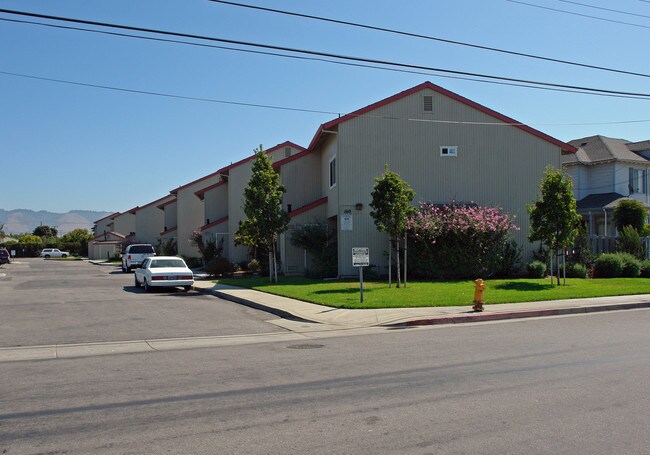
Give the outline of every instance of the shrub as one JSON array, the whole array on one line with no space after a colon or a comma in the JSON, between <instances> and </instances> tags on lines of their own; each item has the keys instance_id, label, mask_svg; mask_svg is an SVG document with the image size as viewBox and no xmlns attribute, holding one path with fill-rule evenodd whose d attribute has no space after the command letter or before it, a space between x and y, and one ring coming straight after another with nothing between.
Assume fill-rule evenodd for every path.
<instances>
[{"instance_id":1,"label":"shrub","mask_svg":"<svg viewBox=\"0 0 650 455\"><path fill-rule=\"evenodd\" d=\"M307 276L314 276L320 278L336 276L337 270L337 240L336 233L330 226L326 220L315 220L313 223L296 226L293 230L291 237L291 243L296 247L305 249L310 256L314 269L306 271Z\"/></svg>"},{"instance_id":2,"label":"shrub","mask_svg":"<svg viewBox=\"0 0 650 455\"><path fill-rule=\"evenodd\" d=\"M619 233L619 235L616 239L616 248L618 252L628 253L637 258L643 258L643 249L639 234L632 226L625 226Z\"/></svg>"},{"instance_id":3,"label":"shrub","mask_svg":"<svg viewBox=\"0 0 650 455\"><path fill-rule=\"evenodd\" d=\"M566 266L566 277L569 278L583 278L583 279L587 277L587 269L584 264L576 263L568 263ZM564 275L563 274L563 269L560 265L560 276Z\"/></svg>"},{"instance_id":4,"label":"shrub","mask_svg":"<svg viewBox=\"0 0 650 455\"><path fill-rule=\"evenodd\" d=\"M584 265L588 268L592 268L595 257L592 246L589 241L587 232L585 227L581 226L578 230L578 233L574 241L573 252L571 259L573 263L579 263Z\"/></svg>"},{"instance_id":5,"label":"shrub","mask_svg":"<svg viewBox=\"0 0 650 455\"><path fill-rule=\"evenodd\" d=\"M407 221L409 245L409 273L413 276L435 276L439 274L447 278L488 277L497 272L502 264L500 255L503 251L504 244L510 240L509 231L519 229L514 223L513 218L496 208L472 205L449 205L421 204L419 210ZM413 266L418 264L427 267L423 270L416 270Z\"/></svg>"},{"instance_id":6,"label":"shrub","mask_svg":"<svg viewBox=\"0 0 650 455\"><path fill-rule=\"evenodd\" d=\"M259 261L257 259L253 259L246 265L247 270L251 272L252 273L259 273L261 269L261 265Z\"/></svg>"},{"instance_id":7,"label":"shrub","mask_svg":"<svg viewBox=\"0 0 650 455\"><path fill-rule=\"evenodd\" d=\"M205 272L214 277L217 276L226 276L230 275L234 272L235 268L234 264L226 258L222 257L215 257L206 264L204 268Z\"/></svg>"},{"instance_id":8,"label":"shrub","mask_svg":"<svg viewBox=\"0 0 650 455\"><path fill-rule=\"evenodd\" d=\"M632 255L628 253L617 253L616 255L620 257L623 263L623 267L621 272L621 276L624 277L637 278L640 274L641 262Z\"/></svg>"},{"instance_id":9,"label":"shrub","mask_svg":"<svg viewBox=\"0 0 650 455\"><path fill-rule=\"evenodd\" d=\"M514 239L511 238L502 244L501 250L498 256L498 268L496 275L500 277L511 277L520 271L520 267L522 247L518 245Z\"/></svg>"},{"instance_id":10,"label":"shrub","mask_svg":"<svg viewBox=\"0 0 650 455\"><path fill-rule=\"evenodd\" d=\"M614 215L614 221L619 231L622 231L625 226L631 226L638 232L642 232L644 228L646 219L648 214L644 204L639 201L631 199L624 200L620 200L614 208L613 217Z\"/></svg>"},{"instance_id":11,"label":"shrub","mask_svg":"<svg viewBox=\"0 0 650 455\"><path fill-rule=\"evenodd\" d=\"M597 258L594 263L594 273L596 278L613 278L622 276L623 266L623 260L618 254L603 254Z\"/></svg>"},{"instance_id":12,"label":"shrub","mask_svg":"<svg viewBox=\"0 0 650 455\"><path fill-rule=\"evenodd\" d=\"M647 259L641 262L640 276L644 278L650 278L650 260Z\"/></svg>"},{"instance_id":13,"label":"shrub","mask_svg":"<svg viewBox=\"0 0 650 455\"><path fill-rule=\"evenodd\" d=\"M188 268L192 269L201 267L203 264L202 259L197 257L183 257L188 267Z\"/></svg>"},{"instance_id":14,"label":"shrub","mask_svg":"<svg viewBox=\"0 0 650 455\"><path fill-rule=\"evenodd\" d=\"M546 264L540 261L533 261L528 264L527 268L528 270L528 274L530 278L544 278L546 271Z\"/></svg>"}]
</instances>

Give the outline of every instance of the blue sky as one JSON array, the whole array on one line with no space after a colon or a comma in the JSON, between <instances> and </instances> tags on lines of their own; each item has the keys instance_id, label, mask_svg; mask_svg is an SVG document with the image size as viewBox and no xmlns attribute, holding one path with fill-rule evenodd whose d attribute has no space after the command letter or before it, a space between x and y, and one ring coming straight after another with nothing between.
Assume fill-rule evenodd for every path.
<instances>
[{"instance_id":1,"label":"blue sky","mask_svg":"<svg viewBox=\"0 0 650 455\"><path fill-rule=\"evenodd\" d=\"M169 191L251 154L261 143L267 148L289 140L306 147L319 126L337 115L248 107L113 91L0 74L0 164L1 172L0 209L22 208L63 212L75 209L121 211L159 199ZM445 78L430 74L411 74L73 31L0 21L0 72L199 98L331 112L344 114L428 80L564 141L596 134L635 140L650 139L650 122L616 123L650 119L650 100L602 97L528 89ZM417 39L223 5L205 0L141 0L83 1L0 0L0 8L253 42L464 71L650 94L650 78L608 73ZM647 46L650 30L650 3L638 0L582 0L590 5L630 12L637 16L590 8L555 0L525 0L529 3L640 25L633 26L551 11L502 0L313 1L281 0L270 2L240 0L247 3L602 66L650 74ZM1 12L0 18L18 18Z\"/></svg>"}]
</instances>

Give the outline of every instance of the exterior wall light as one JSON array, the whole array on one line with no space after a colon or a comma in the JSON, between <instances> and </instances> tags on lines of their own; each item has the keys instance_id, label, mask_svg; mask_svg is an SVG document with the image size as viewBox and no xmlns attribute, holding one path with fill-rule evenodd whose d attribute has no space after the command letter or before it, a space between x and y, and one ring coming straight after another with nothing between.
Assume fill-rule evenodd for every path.
<instances>
[{"instance_id":1,"label":"exterior wall light","mask_svg":"<svg viewBox=\"0 0 650 455\"><path fill-rule=\"evenodd\" d=\"M363 209L363 205L362 203L358 203L355 205L355 209L358 211L361 211Z\"/></svg>"}]
</instances>

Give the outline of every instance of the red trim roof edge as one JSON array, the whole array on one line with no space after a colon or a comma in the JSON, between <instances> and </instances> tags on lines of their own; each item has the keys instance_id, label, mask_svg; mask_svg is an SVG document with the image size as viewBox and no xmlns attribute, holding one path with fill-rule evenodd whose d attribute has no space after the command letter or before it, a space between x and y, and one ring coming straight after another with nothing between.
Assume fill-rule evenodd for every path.
<instances>
[{"instance_id":1,"label":"red trim roof edge","mask_svg":"<svg viewBox=\"0 0 650 455\"><path fill-rule=\"evenodd\" d=\"M229 217L227 216L223 216L225 217L220 218L215 221L205 225L201 226L200 229L202 231L206 230L219 224L221 224L229 219Z\"/></svg>"},{"instance_id":2,"label":"red trim roof edge","mask_svg":"<svg viewBox=\"0 0 650 455\"><path fill-rule=\"evenodd\" d=\"M324 204L328 202L328 197L324 197L322 198L317 200L311 203L294 210L288 214L292 218L295 216L299 215L312 209Z\"/></svg>"},{"instance_id":3,"label":"red trim roof edge","mask_svg":"<svg viewBox=\"0 0 650 455\"><path fill-rule=\"evenodd\" d=\"M161 231L160 234L162 236L177 230L177 226L174 227L169 229L168 229L164 231Z\"/></svg>"},{"instance_id":4,"label":"red trim roof edge","mask_svg":"<svg viewBox=\"0 0 650 455\"><path fill-rule=\"evenodd\" d=\"M96 236L90 239L89 240L89 241L93 241L99 238L100 237L111 235L124 239L126 238L124 235L111 231L107 232L106 233L106 234L103 233Z\"/></svg>"},{"instance_id":5,"label":"red trim roof edge","mask_svg":"<svg viewBox=\"0 0 650 455\"><path fill-rule=\"evenodd\" d=\"M428 81L357 110L321 125L317 131L309 145L308 149L312 150L320 139L324 130L331 128L351 119L357 117L410 95L426 89L430 89L480 111L506 123L515 124L514 126L555 145L566 151L575 153L578 149L571 145L515 120L507 116L462 96Z\"/></svg>"},{"instance_id":6,"label":"red trim roof edge","mask_svg":"<svg viewBox=\"0 0 650 455\"><path fill-rule=\"evenodd\" d=\"M203 199L203 194L208 191L228 183L224 180L221 181L214 184L199 190L194 193L199 199Z\"/></svg>"}]
</instances>

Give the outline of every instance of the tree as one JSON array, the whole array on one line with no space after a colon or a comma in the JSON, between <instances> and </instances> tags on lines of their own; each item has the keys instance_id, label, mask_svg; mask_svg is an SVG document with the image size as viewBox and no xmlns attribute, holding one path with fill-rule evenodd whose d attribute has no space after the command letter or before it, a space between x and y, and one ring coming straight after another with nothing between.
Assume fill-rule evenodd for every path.
<instances>
[{"instance_id":1,"label":"tree","mask_svg":"<svg viewBox=\"0 0 650 455\"><path fill-rule=\"evenodd\" d=\"M625 226L631 226L640 234L644 232L644 228L648 213L648 212L644 204L639 201L631 199L619 201L615 207L613 212L614 218L614 222L619 232L621 232Z\"/></svg>"},{"instance_id":2,"label":"tree","mask_svg":"<svg viewBox=\"0 0 650 455\"><path fill-rule=\"evenodd\" d=\"M337 239L335 230L330 226L326 220L314 220L314 222L297 227L292 231L291 242L294 246L304 249L310 255L315 268L315 275L321 278L335 276L337 269Z\"/></svg>"},{"instance_id":3,"label":"tree","mask_svg":"<svg viewBox=\"0 0 650 455\"><path fill-rule=\"evenodd\" d=\"M87 229L83 228L84 229L79 228L71 231L65 234L61 237L61 241L65 243L77 243L82 244L80 243L86 242L92 238L92 234Z\"/></svg>"},{"instance_id":4,"label":"tree","mask_svg":"<svg viewBox=\"0 0 650 455\"><path fill-rule=\"evenodd\" d=\"M559 270L559 261L556 250L569 246L577 234L581 219L577 211L577 204L573 194L573 186L569 176L562 170L548 166L540 185L541 197L535 203L528 206L531 226L531 231L528 237L531 242L538 240L547 245L555 257L556 265L556 270ZM558 272L557 282L559 286L560 280Z\"/></svg>"},{"instance_id":5,"label":"tree","mask_svg":"<svg viewBox=\"0 0 650 455\"><path fill-rule=\"evenodd\" d=\"M43 242L42 238L39 236L31 234L25 234L20 237L19 242L19 243L24 244L39 244Z\"/></svg>"},{"instance_id":6,"label":"tree","mask_svg":"<svg viewBox=\"0 0 650 455\"><path fill-rule=\"evenodd\" d=\"M397 255L397 288L400 288L400 236L406 232L408 217L417 211L410 205L416 194L405 181L401 179L397 173L391 172L386 163L384 175L375 179L375 183L371 194L372 200L370 204L372 210L370 214L379 230L385 232L389 235L389 251L395 248ZM389 282L390 284L391 266L389 258Z\"/></svg>"},{"instance_id":7,"label":"tree","mask_svg":"<svg viewBox=\"0 0 650 455\"><path fill-rule=\"evenodd\" d=\"M4 237L5 235L4 228L4 224L0 224L0 237Z\"/></svg>"},{"instance_id":8,"label":"tree","mask_svg":"<svg viewBox=\"0 0 650 455\"><path fill-rule=\"evenodd\" d=\"M243 211L247 218L239 223L239 227L235 235L236 242L253 247L264 246L269 252L269 273L271 282L277 282L276 243L280 234L287 230L290 219L288 214L281 208L282 198L287 189L280 183L279 174L273 169L271 161L261 145L255 151L255 157L252 167L252 175L244 192Z\"/></svg>"},{"instance_id":9,"label":"tree","mask_svg":"<svg viewBox=\"0 0 650 455\"><path fill-rule=\"evenodd\" d=\"M51 227L46 225L43 225L36 227L33 232L33 234L42 238L45 237L57 237L58 231L55 227Z\"/></svg>"}]
</instances>

